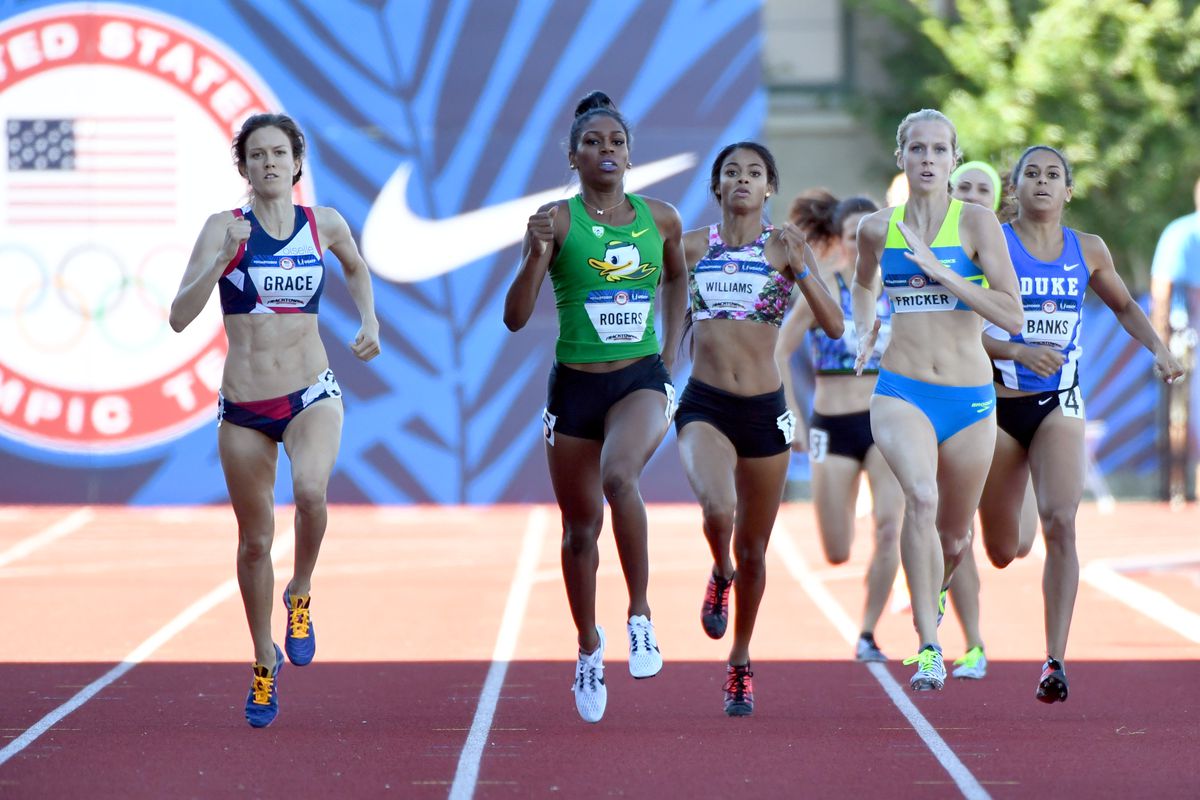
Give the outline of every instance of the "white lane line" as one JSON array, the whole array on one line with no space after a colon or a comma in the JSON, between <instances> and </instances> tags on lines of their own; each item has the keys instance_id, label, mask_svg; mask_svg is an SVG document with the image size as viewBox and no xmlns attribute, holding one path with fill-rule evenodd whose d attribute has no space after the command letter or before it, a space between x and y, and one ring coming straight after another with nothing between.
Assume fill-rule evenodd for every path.
<instances>
[{"instance_id":1,"label":"white lane line","mask_svg":"<svg viewBox=\"0 0 1200 800\"><path fill-rule=\"evenodd\" d=\"M40 532L18 542L0 554L0 569L12 562L24 557L41 548L80 529L90 522L96 517L93 508L85 506L74 511L66 517L59 520Z\"/></svg>"},{"instance_id":2,"label":"white lane line","mask_svg":"<svg viewBox=\"0 0 1200 800\"><path fill-rule=\"evenodd\" d=\"M56 708L0 750L0 766L15 756L67 716L81 707L101 691L116 681L213 608L236 593L238 586L236 577L224 582L193 603L135 648L119 663L102 676L83 688L65 703ZM272 560L276 563L294 547L294 534L286 536L276 536L276 542L272 550Z\"/></svg>"},{"instance_id":3,"label":"white lane line","mask_svg":"<svg viewBox=\"0 0 1200 800\"><path fill-rule=\"evenodd\" d=\"M1111 596L1156 622L1195 643L1200 643L1200 615L1180 606L1167 596L1119 573L1107 561L1093 561L1083 568L1081 576L1085 582Z\"/></svg>"},{"instance_id":4,"label":"white lane line","mask_svg":"<svg viewBox=\"0 0 1200 800\"><path fill-rule=\"evenodd\" d=\"M965 799L972 800L987 800L990 796L973 775L911 701L906 692L895 680L882 664L873 663L866 665L888 696L953 780ZM855 645L859 632L858 627L823 584L813 574L786 528L777 521L772 536L772 549L782 560L788 571L809 595L828 620L850 646Z\"/></svg>"},{"instance_id":5,"label":"white lane line","mask_svg":"<svg viewBox=\"0 0 1200 800\"><path fill-rule=\"evenodd\" d=\"M490 666L484 683L471 727L459 759L453 783L448 796L450 800L471 800L478 780L481 761L509 664L513 656L536 574L547 526L547 512L544 506L536 506L531 513L526 528L518 561L502 616Z\"/></svg>"}]
</instances>

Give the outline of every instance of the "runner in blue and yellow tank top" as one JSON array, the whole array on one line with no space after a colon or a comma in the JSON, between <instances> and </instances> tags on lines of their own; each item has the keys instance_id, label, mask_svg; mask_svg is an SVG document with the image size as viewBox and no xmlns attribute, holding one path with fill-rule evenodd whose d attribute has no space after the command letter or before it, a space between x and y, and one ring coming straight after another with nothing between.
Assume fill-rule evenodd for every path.
<instances>
[{"instance_id":1,"label":"runner in blue and yellow tank top","mask_svg":"<svg viewBox=\"0 0 1200 800\"><path fill-rule=\"evenodd\" d=\"M995 437L994 401L989 362L980 338L983 319L1015 333L1022 322L1016 281L996 216L986 209L951 199L948 180L958 156L954 126L941 112L926 109L907 115L898 128L896 157L909 182L909 198L903 206L886 208L864 219L860 226L853 298L854 318L859 337L857 368L860 372L873 351L879 325L876 312L878 270L893 310L891 339L883 357L870 408L873 437L901 485L905 499L901 551L918 637L918 654L904 661L919 665L909 684L915 690L942 689L946 677L937 630L947 584L970 539L970 526L987 473Z\"/></svg>"},{"instance_id":2,"label":"runner in blue and yellow tank top","mask_svg":"<svg viewBox=\"0 0 1200 800\"><path fill-rule=\"evenodd\" d=\"M1024 305L1023 325L1018 331L985 333L984 345L995 366L999 435L979 509L984 542L992 563L1001 568L1023 553L1018 516L1027 468L1031 472L1046 545L1043 583L1047 654L1036 692L1037 699L1047 703L1067 700L1068 686L1063 661L1079 578L1075 518L1084 488L1085 462L1083 404L1077 375L1084 292L1089 286L1114 313L1127 332L1154 355L1153 372L1169 384L1183 372L1116 271L1108 249L1101 237L1062 226L1062 213L1073 192L1071 169L1064 155L1049 146L1028 147L1011 174L1017 200L1017 217L1004 228Z\"/></svg>"},{"instance_id":3,"label":"runner in blue and yellow tank top","mask_svg":"<svg viewBox=\"0 0 1200 800\"><path fill-rule=\"evenodd\" d=\"M841 336L844 315L820 278L818 265L800 230L789 223L778 229L763 222L766 199L779 188L776 162L768 149L757 142L735 142L720 150L711 167L710 190L722 209L721 223L690 231L684 237L685 262L689 265L690 318L693 324L693 369L675 417L683 467L703 512L703 532L714 559L700 613L702 626L710 638L721 638L726 631L730 588L734 597L734 632L726 669L724 711L733 717L754 713L750 644L765 585L765 551L783 495L795 420L788 408L773 354L793 285L811 306L816 321L830 336Z\"/></svg>"},{"instance_id":4,"label":"runner in blue and yellow tank top","mask_svg":"<svg viewBox=\"0 0 1200 800\"><path fill-rule=\"evenodd\" d=\"M573 689L578 713L588 722L599 722L608 701L603 664L605 636L596 619L597 542L607 500L629 595L627 630L630 672L636 679L656 676L663 663L650 619L646 512L638 486L641 473L666 432L673 409L674 392L669 370L681 339L687 289L681 242L682 223L675 209L661 201L624 193L624 177L629 165L629 132L626 122L606 95L594 91L578 103L569 138L568 162L579 173L579 195L544 205L529 220L521 265L506 295L504 322L511 331L520 330L530 318L543 281L549 274L555 294L559 332L543 416L545 447L552 482L563 520L563 576L579 644ZM660 316L655 316L655 300L661 286ZM655 324L664 335L661 356Z\"/></svg>"},{"instance_id":5,"label":"runner in blue and yellow tank top","mask_svg":"<svg viewBox=\"0 0 1200 800\"><path fill-rule=\"evenodd\" d=\"M792 450L808 453L811 470L813 503L825 558L833 565L847 563L855 536L858 489L864 472L869 482L874 525L873 550L866 574L866 591L859 637L855 645L855 659L866 662L888 660L875 639L875 629L891 592L899 564L899 534L903 511L903 493L871 434L869 406L881 357L891 333L891 308L886 298L880 296L876 311L882 322L875 349L860 375L855 374L858 336L852 320L851 289L857 245L858 223L879 208L867 197L854 197L839 201L825 190L809 190L793 200L791 216L810 241L822 266L827 288L838 298L847 321L842 338L831 338L817 326L808 304L798 301L782 327L775 357L783 376L790 407L801 419L805 408L796 400L789 362L806 337L813 371L812 417L807 436L797 435Z\"/></svg>"}]
</instances>

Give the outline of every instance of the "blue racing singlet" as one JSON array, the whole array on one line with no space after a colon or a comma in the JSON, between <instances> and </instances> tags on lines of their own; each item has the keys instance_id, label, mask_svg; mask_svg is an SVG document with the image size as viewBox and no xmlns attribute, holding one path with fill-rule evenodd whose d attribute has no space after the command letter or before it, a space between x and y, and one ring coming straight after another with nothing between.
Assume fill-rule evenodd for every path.
<instances>
[{"instance_id":1,"label":"blue racing singlet","mask_svg":"<svg viewBox=\"0 0 1200 800\"><path fill-rule=\"evenodd\" d=\"M818 375L854 374L857 355L858 338L853 319L852 293L840 274L834 273L839 289L839 297L845 320L845 329L841 339L832 339L818 326L808 331L808 342L814 373ZM882 354L890 340L891 326L891 307L886 297L881 295L876 303L876 314L881 323L874 350L863 369L864 374L878 374Z\"/></svg>"},{"instance_id":2,"label":"blue racing singlet","mask_svg":"<svg viewBox=\"0 0 1200 800\"><path fill-rule=\"evenodd\" d=\"M884 289L891 303L893 313L956 311L970 310L969 306L935 280L930 278L913 262L904 255L909 249L896 224L904 218L905 204L894 207L888 226L884 249L880 260ZM959 225L963 205L961 201L951 200L944 220L930 247L940 262L967 280L987 285L982 271L967 255L961 244Z\"/></svg>"},{"instance_id":3,"label":"blue racing singlet","mask_svg":"<svg viewBox=\"0 0 1200 800\"><path fill-rule=\"evenodd\" d=\"M1088 284L1089 271L1081 250L1076 232L1069 228L1063 227L1063 251L1053 262L1042 261L1029 253L1010 224L1004 224L1003 228L1012 262L1017 276L1024 309L1024 320L1021 333L1011 336L1001 329L989 325L986 332L995 337L1023 344L1043 346L1060 352L1066 359L1057 372L1044 378L1013 360L994 360L995 369L1004 385L1012 389L1031 392L1060 391L1074 387L1078 381L1078 361L1081 354L1081 326L1084 295Z\"/></svg>"},{"instance_id":4,"label":"blue racing singlet","mask_svg":"<svg viewBox=\"0 0 1200 800\"><path fill-rule=\"evenodd\" d=\"M312 208L296 205L293 235L286 241L274 239L265 231L249 206L232 211L238 217L245 217L251 224L251 234L224 271L218 283L223 314L318 313L320 298L325 285L325 272L315 217Z\"/></svg>"}]
</instances>

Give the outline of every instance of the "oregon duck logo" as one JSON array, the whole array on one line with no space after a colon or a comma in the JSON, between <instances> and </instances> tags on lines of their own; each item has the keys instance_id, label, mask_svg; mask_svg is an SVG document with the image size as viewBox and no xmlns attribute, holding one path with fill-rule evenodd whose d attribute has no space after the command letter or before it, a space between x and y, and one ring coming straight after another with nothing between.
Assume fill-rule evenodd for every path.
<instances>
[{"instance_id":1,"label":"oregon duck logo","mask_svg":"<svg viewBox=\"0 0 1200 800\"><path fill-rule=\"evenodd\" d=\"M602 274L607 281L612 282L641 279L652 275L655 269L651 263L642 263L639 249L635 244L617 240L608 242L603 260L589 258L588 263Z\"/></svg>"}]
</instances>

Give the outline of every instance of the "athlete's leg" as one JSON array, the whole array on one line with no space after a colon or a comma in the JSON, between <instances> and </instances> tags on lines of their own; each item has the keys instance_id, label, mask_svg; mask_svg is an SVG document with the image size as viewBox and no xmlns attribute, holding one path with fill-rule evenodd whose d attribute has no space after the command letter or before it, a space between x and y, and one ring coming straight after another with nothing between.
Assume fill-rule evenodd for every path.
<instances>
[{"instance_id":1,"label":"athlete's leg","mask_svg":"<svg viewBox=\"0 0 1200 800\"><path fill-rule=\"evenodd\" d=\"M686 475L701 507L704 534L713 556L713 574L728 579L734 574L734 566L731 555L731 545L737 501L734 474L737 458L734 448L726 436L708 422L693 420L679 430L678 437L681 458Z\"/></svg>"},{"instance_id":2,"label":"athlete's leg","mask_svg":"<svg viewBox=\"0 0 1200 800\"><path fill-rule=\"evenodd\" d=\"M979 507L980 528L986 553L994 567L1003 568L1020 555L1021 543L1021 529L1020 510L1029 480L1026 450L1005 430L998 430L993 456Z\"/></svg>"},{"instance_id":3,"label":"athlete's leg","mask_svg":"<svg viewBox=\"0 0 1200 800\"><path fill-rule=\"evenodd\" d=\"M602 442L596 440L566 435L555 431L553 445L546 443L546 451L551 481L562 519L561 565L567 597L581 652L592 653L600 644L596 626L596 574L599 562L597 543L603 523L603 503L599 467Z\"/></svg>"},{"instance_id":4,"label":"athlete's leg","mask_svg":"<svg viewBox=\"0 0 1200 800\"><path fill-rule=\"evenodd\" d=\"M877 446L872 446L868 451L864 464L869 480L873 502L873 515L875 539L873 551L866 578L866 596L862 632L873 633L890 594L900 563L899 539L904 513L904 496L902 488L881 454Z\"/></svg>"},{"instance_id":5,"label":"athlete's leg","mask_svg":"<svg viewBox=\"0 0 1200 800\"><path fill-rule=\"evenodd\" d=\"M951 435L940 445L938 455L938 498L937 525L943 552L944 572L939 589L947 587L959 561L969 550L972 524L992 461L997 429L994 413Z\"/></svg>"},{"instance_id":6,"label":"athlete's leg","mask_svg":"<svg viewBox=\"0 0 1200 800\"><path fill-rule=\"evenodd\" d=\"M983 643L980 630L980 607L979 603L980 579L974 551L974 535L971 540L954 573L949 589L949 593L964 634L967 650L977 647L983 648Z\"/></svg>"},{"instance_id":7,"label":"athlete's leg","mask_svg":"<svg viewBox=\"0 0 1200 800\"><path fill-rule=\"evenodd\" d=\"M904 514L900 537L900 549L920 646L938 643L936 621L938 598L944 569L936 522L938 503L937 465L938 451L934 430L925 414L914 405L894 397L876 395L871 398L871 428L876 445L899 482L904 496Z\"/></svg>"},{"instance_id":8,"label":"athlete's leg","mask_svg":"<svg viewBox=\"0 0 1200 800\"><path fill-rule=\"evenodd\" d=\"M1030 474L1024 494L1024 499L1021 506L1019 546L1018 547L1017 558L1023 558L1029 554L1037 535L1039 523L1037 505L1033 484L1032 475Z\"/></svg>"},{"instance_id":9,"label":"athlete's leg","mask_svg":"<svg viewBox=\"0 0 1200 800\"><path fill-rule=\"evenodd\" d=\"M855 532L855 509L859 486L859 480L863 465L855 459L844 455L826 454L822 461L812 464L812 489L818 528L826 559L832 564L842 564L849 560Z\"/></svg>"},{"instance_id":10,"label":"athlete's leg","mask_svg":"<svg viewBox=\"0 0 1200 800\"><path fill-rule=\"evenodd\" d=\"M1059 408L1046 417L1035 434L1030 450L1030 462L1046 546L1046 557L1043 574L1047 655L1063 661L1078 587L1079 563L1076 548L1076 514L1082 496L1085 476L1084 423L1082 419L1065 417Z\"/></svg>"},{"instance_id":11,"label":"athlete's leg","mask_svg":"<svg viewBox=\"0 0 1200 800\"><path fill-rule=\"evenodd\" d=\"M288 425L283 435L283 444L290 460L295 508L295 563L290 589L292 595L306 595L310 593L311 580L327 524L327 487L339 449L343 417L341 398L326 398L301 411Z\"/></svg>"},{"instance_id":12,"label":"athlete's leg","mask_svg":"<svg viewBox=\"0 0 1200 800\"><path fill-rule=\"evenodd\" d=\"M734 601L735 612L734 635L729 658L729 664L742 665L749 663L751 638L766 582L766 549L783 495L790 453L786 451L773 456L738 459L736 470L737 508L733 541L736 570Z\"/></svg>"},{"instance_id":13,"label":"athlete's leg","mask_svg":"<svg viewBox=\"0 0 1200 800\"><path fill-rule=\"evenodd\" d=\"M652 389L640 389L624 397L610 408L605 418L605 437L600 462L601 481L604 495L610 506L614 536L630 599L628 614L650 616L647 592L649 578L647 516L639 485L641 474L666 432L669 421L666 415L667 395Z\"/></svg>"},{"instance_id":14,"label":"athlete's leg","mask_svg":"<svg viewBox=\"0 0 1200 800\"><path fill-rule=\"evenodd\" d=\"M274 486L278 455L277 443L261 432L225 422L218 429L219 453L233 510L238 523L237 578L254 647L256 663L271 667L275 665L275 651L271 631L272 596L274 592L274 579L270 553L274 534Z\"/></svg>"}]
</instances>

